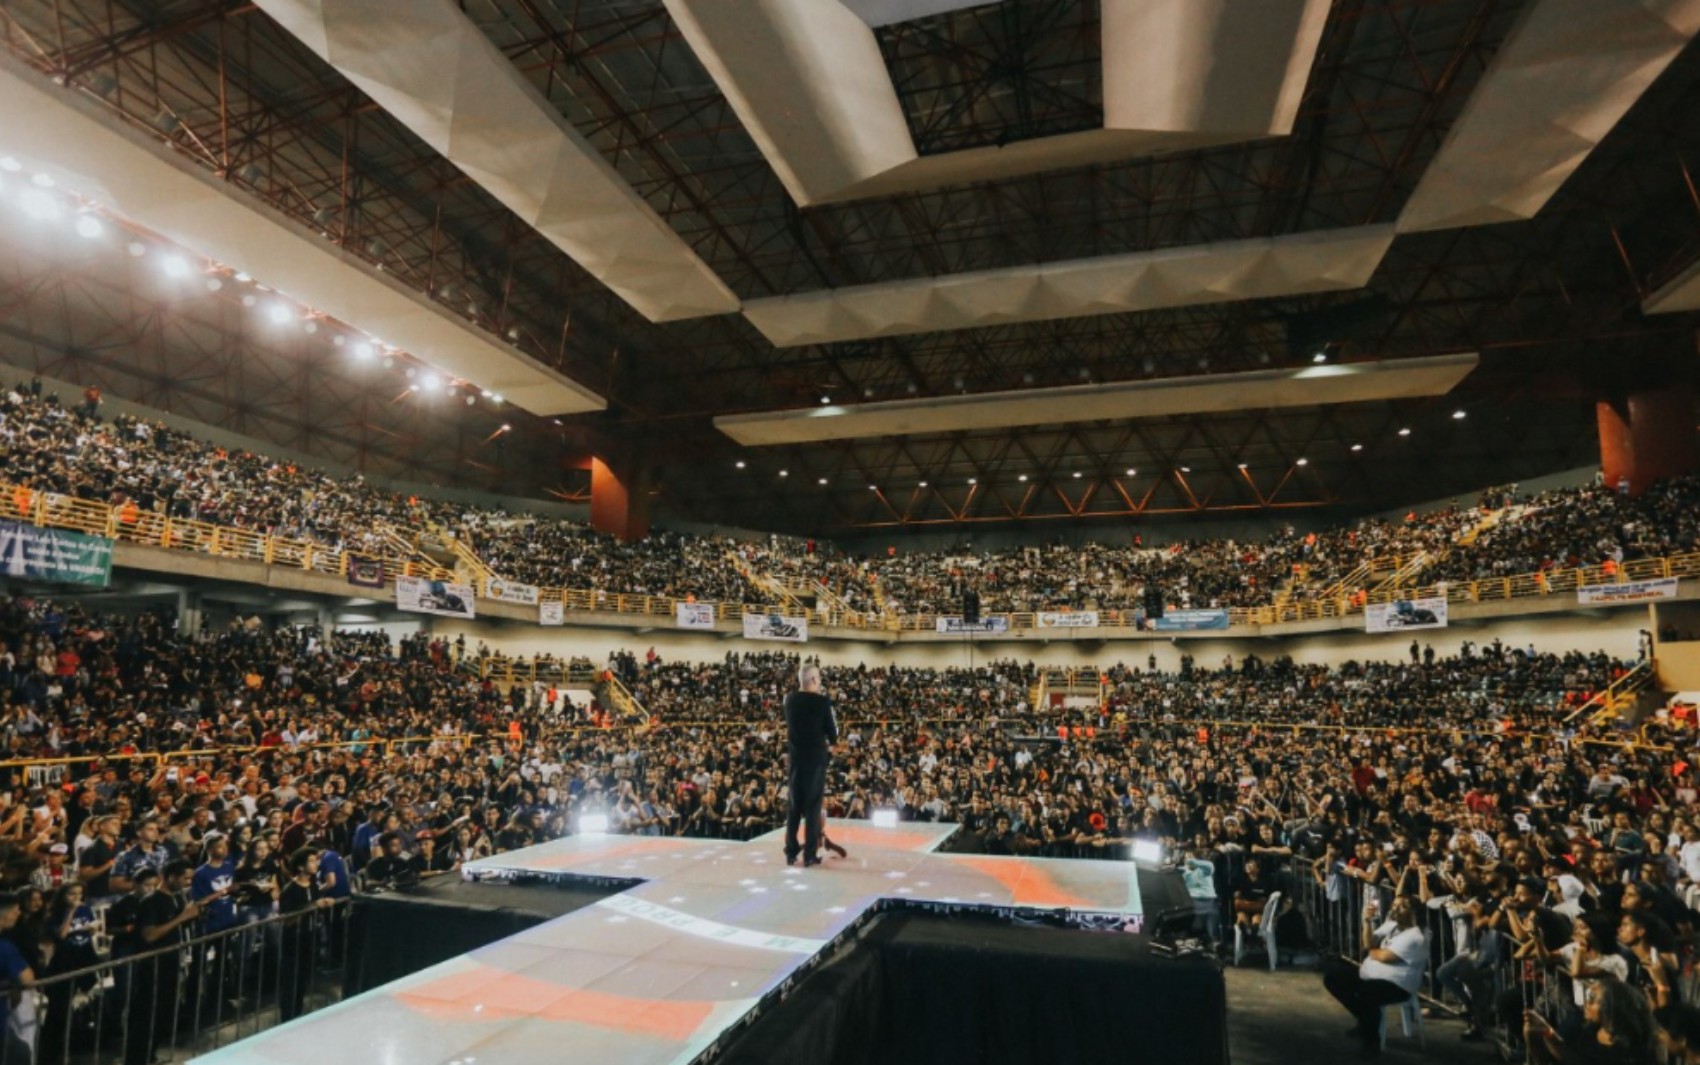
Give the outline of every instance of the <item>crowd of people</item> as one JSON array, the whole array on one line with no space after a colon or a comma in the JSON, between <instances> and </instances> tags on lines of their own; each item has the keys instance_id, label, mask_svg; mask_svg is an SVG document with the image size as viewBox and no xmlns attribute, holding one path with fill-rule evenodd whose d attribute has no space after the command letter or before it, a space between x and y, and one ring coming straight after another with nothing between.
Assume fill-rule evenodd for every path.
<instances>
[{"instance_id":1,"label":"crowd of people","mask_svg":"<svg viewBox=\"0 0 1700 1065\"><path fill-rule=\"evenodd\" d=\"M1102 704L1071 710L1033 704L1036 666L1008 660L960 669L826 666L823 682L838 706L843 739L827 779L827 813L848 818L894 808L901 818L961 822L961 845L997 854L1122 858L1133 840L1150 839L1210 870L1196 885L1214 926L1252 918L1266 892L1313 882L1319 896L1448 899L1486 921L1483 935L1446 940L1444 957L1477 959L1443 981L1482 1029L1512 1030L1502 995L1471 981L1500 955L1565 946L1527 933L1558 926L1533 912L1598 906L1586 933L1603 944L1607 920L1647 919L1667 959L1685 944L1700 874L1699 775L1683 734L1654 724L1647 746L1596 746L1571 723L1575 710L1631 665L1602 654L1551 654L1494 643L1442 656L1415 644L1397 661L1318 666L1256 657L1160 672L1153 660L1104 667ZM0 804L0 882L22 893L15 945L37 980L89 962L94 914L143 889L195 904L183 933L272 914L307 861L333 894L451 872L463 861L570 833L583 813L606 813L611 832L750 838L782 825L787 804L781 702L796 680L797 656L769 651L694 663L623 653L616 666L651 719L645 729L614 728L597 707L540 683L500 690L462 641L239 625L185 640L165 612L106 618L42 599L0 598L0 741L6 762L59 758L58 765L8 769ZM134 928L107 921L114 951L140 948Z\"/></svg>"},{"instance_id":2,"label":"crowd of people","mask_svg":"<svg viewBox=\"0 0 1700 1065\"><path fill-rule=\"evenodd\" d=\"M777 536L758 538L659 532L629 544L565 518L479 507L385 490L364 481L243 450L223 448L159 423L124 415L102 421L97 402L65 406L35 381L0 392L0 452L12 490L0 507L26 513L36 497L92 500L117 509L127 523L157 515L196 520L347 549L377 551L400 535L454 536L508 581L608 595L636 594L714 602L773 602L773 582L802 594L817 588L826 607L866 613L958 613L966 591L975 591L985 612L1081 609L1139 610L1151 588L1172 608L1254 607L1321 594L1359 597L1387 573L1363 577L1360 566L1373 560L1416 559L1403 578L1411 587L1524 574L1570 566L1619 566L1631 559L1691 552L1700 542L1700 478L1665 480L1635 498L1605 484L1564 488L1524 498L1515 485L1490 489L1473 503L1307 530L1288 525L1265 537L1149 543L1137 532L1121 543L1037 544L1000 549L903 550L894 545L859 555L814 540Z\"/></svg>"}]
</instances>

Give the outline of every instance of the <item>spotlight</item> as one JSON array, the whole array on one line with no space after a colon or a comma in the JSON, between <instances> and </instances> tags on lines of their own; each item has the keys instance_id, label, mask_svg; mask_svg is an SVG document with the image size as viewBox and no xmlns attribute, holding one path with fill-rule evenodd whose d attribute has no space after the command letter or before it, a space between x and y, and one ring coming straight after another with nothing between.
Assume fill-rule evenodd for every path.
<instances>
[{"instance_id":1,"label":"spotlight","mask_svg":"<svg viewBox=\"0 0 1700 1065\"><path fill-rule=\"evenodd\" d=\"M1125 472L1126 477L1133 477L1137 475L1137 470L1134 468L1128 468Z\"/></svg>"},{"instance_id":2,"label":"spotlight","mask_svg":"<svg viewBox=\"0 0 1700 1065\"><path fill-rule=\"evenodd\" d=\"M870 491L878 492L878 486L871 484L868 486Z\"/></svg>"},{"instance_id":3,"label":"spotlight","mask_svg":"<svg viewBox=\"0 0 1700 1065\"><path fill-rule=\"evenodd\" d=\"M56 180L50 175L46 173L37 173L31 176L31 182L38 187L45 189L50 189L56 186Z\"/></svg>"},{"instance_id":4,"label":"spotlight","mask_svg":"<svg viewBox=\"0 0 1700 1065\"><path fill-rule=\"evenodd\" d=\"M782 469L778 472L778 476L782 478L788 477L788 470Z\"/></svg>"},{"instance_id":5,"label":"spotlight","mask_svg":"<svg viewBox=\"0 0 1700 1065\"><path fill-rule=\"evenodd\" d=\"M372 345L366 342L359 342L354 347L354 353L356 357L365 360L371 359L375 353Z\"/></svg>"},{"instance_id":6,"label":"spotlight","mask_svg":"<svg viewBox=\"0 0 1700 1065\"><path fill-rule=\"evenodd\" d=\"M492 393L487 389L485 390L481 390L481 394L482 398L489 399L492 397Z\"/></svg>"},{"instance_id":7,"label":"spotlight","mask_svg":"<svg viewBox=\"0 0 1700 1065\"><path fill-rule=\"evenodd\" d=\"M501 432L507 432L511 431L512 427L510 423L504 423L501 427Z\"/></svg>"},{"instance_id":8,"label":"spotlight","mask_svg":"<svg viewBox=\"0 0 1700 1065\"><path fill-rule=\"evenodd\" d=\"M169 278L180 279L188 276L190 269L189 264L181 256L169 255L161 260L161 269Z\"/></svg>"},{"instance_id":9,"label":"spotlight","mask_svg":"<svg viewBox=\"0 0 1700 1065\"><path fill-rule=\"evenodd\" d=\"M289 322L292 317L292 313L289 308L281 304L272 304L268 310L267 315L273 323L281 325Z\"/></svg>"},{"instance_id":10,"label":"spotlight","mask_svg":"<svg viewBox=\"0 0 1700 1065\"><path fill-rule=\"evenodd\" d=\"M739 460L735 462L735 468L740 469L745 469L747 464L744 460Z\"/></svg>"},{"instance_id":11,"label":"spotlight","mask_svg":"<svg viewBox=\"0 0 1700 1065\"><path fill-rule=\"evenodd\" d=\"M1076 470L1072 475L1074 479L1079 479L1082 477L1082 473Z\"/></svg>"},{"instance_id":12,"label":"spotlight","mask_svg":"<svg viewBox=\"0 0 1700 1065\"><path fill-rule=\"evenodd\" d=\"M9 172L19 172L22 168L22 164L14 157L10 156L0 157L0 169Z\"/></svg>"},{"instance_id":13,"label":"spotlight","mask_svg":"<svg viewBox=\"0 0 1700 1065\"><path fill-rule=\"evenodd\" d=\"M1353 452L1361 452L1363 449L1363 445L1360 443L1354 443L1350 449Z\"/></svg>"},{"instance_id":14,"label":"spotlight","mask_svg":"<svg viewBox=\"0 0 1700 1065\"><path fill-rule=\"evenodd\" d=\"M215 277L206 279L205 286L208 291L216 293L222 289L224 282L220 279Z\"/></svg>"},{"instance_id":15,"label":"spotlight","mask_svg":"<svg viewBox=\"0 0 1700 1065\"><path fill-rule=\"evenodd\" d=\"M1459 409L1454 412L1452 416L1453 420L1464 420L1467 416L1466 411Z\"/></svg>"},{"instance_id":16,"label":"spotlight","mask_svg":"<svg viewBox=\"0 0 1700 1065\"><path fill-rule=\"evenodd\" d=\"M1163 856L1163 851L1161 843L1151 840L1142 840L1136 839L1131 845L1131 857L1136 862L1151 864L1161 864Z\"/></svg>"},{"instance_id":17,"label":"spotlight","mask_svg":"<svg viewBox=\"0 0 1700 1065\"><path fill-rule=\"evenodd\" d=\"M85 238L92 239L98 238L104 234L104 227L98 218L86 214L79 217L76 224L76 230L79 235Z\"/></svg>"},{"instance_id":18,"label":"spotlight","mask_svg":"<svg viewBox=\"0 0 1700 1065\"><path fill-rule=\"evenodd\" d=\"M877 809L871 812L871 821L874 826L880 828L895 828L898 824L899 817L897 809Z\"/></svg>"},{"instance_id":19,"label":"spotlight","mask_svg":"<svg viewBox=\"0 0 1700 1065\"><path fill-rule=\"evenodd\" d=\"M1326 351L1318 351L1313 356L1312 360L1314 364L1322 364L1327 362L1328 358Z\"/></svg>"},{"instance_id":20,"label":"spotlight","mask_svg":"<svg viewBox=\"0 0 1700 1065\"><path fill-rule=\"evenodd\" d=\"M425 391L432 392L438 391L442 384L440 376L433 372L426 372L420 379L421 386Z\"/></svg>"},{"instance_id":21,"label":"spotlight","mask_svg":"<svg viewBox=\"0 0 1700 1065\"><path fill-rule=\"evenodd\" d=\"M491 402L495 405L500 405L504 402L503 395L496 393L491 396Z\"/></svg>"},{"instance_id":22,"label":"spotlight","mask_svg":"<svg viewBox=\"0 0 1700 1065\"><path fill-rule=\"evenodd\" d=\"M828 479L824 477L818 479L818 485L824 486L828 484Z\"/></svg>"},{"instance_id":23,"label":"spotlight","mask_svg":"<svg viewBox=\"0 0 1700 1065\"><path fill-rule=\"evenodd\" d=\"M831 402L831 396L822 395L819 402L823 405L829 405Z\"/></svg>"},{"instance_id":24,"label":"spotlight","mask_svg":"<svg viewBox=\"0 0 1700 1065\"><path fill-rule=\"evenodd\" d=\"M1402 437L1407 437L1411 434L1411 430L1408 428L1402 428L1398 431L1398 435Z\"/></svg>"},{"instance_id":25,"label":"spotlight","mask_svg":"<svg viewBox=\"0 0 1700 1065\"><path fill-rule=\"evenodd\" d=\"M967 483L971 486L977 485L977 478L969 477Z\"/></svg>"},{"instance_id":26,"label":"spotlight","mask_svg":"<svg viewBox=\"0 0 1700 1065\"><path fill-rule=\"evenodd\" d=\"M43 191L35 189L27 189L19 196L18 203L23 213L32 218L43 221L52 221L60 215L60 206L57 198Z\"/></svg>"},{"instance_id":27,"label":"spotlight","mask_svg":"<svg viewBox=\"0 0 1700 1065\"><path fill-rule=\"evenodd\" d=\"M246 283L251 282L252 280L251 276L245 272L238 271L234 276L234 279L239 282Z\"/></svg>"},{"instance_id":28,"label":"spotlight","mask_svg":"<svg viewBox=\"0 0 1700 1065\"><path fill-rule=\"evenodd\" d=\"M1022 474L1018 476L1018 482L1024 483L1028 481L1028 475Z\"/></svg>"},{"instance_id":29,"label":"spotlight","mask_svg":"<svg viewBox=\"0 0 1700 1065\"><path fill-rule=\"evenodd\" d=\"M1192 471L1189 466L1183 466L1179 468L1182 474L1190 474Z\"/></svg>"},{"instance_id":30,"label":"spotlight","mask_svg":"<svg viewBox=\"0 0 1700 1065\"><path fill-rule=\"evenodd\" d=\"M607 814L584 814L579 817L577 824L578 833L582 835L599 835L606 834L609 824Z\"/></svg>"},{"instance_id":31,"label":"spotlight","mask_svg":"<svg viewBox=\"0 0 1700 1065\"><path fill-rule=\"evenodd\" d=\"M930 485L928 481L923 480L918 483L918 487L922 488L926 488Z\"/></svg>"},{"instance_id":32,"label":"spotlight","mask_svg":"<svg viewBox=\"0 0 1700 1065\"><path fill-rule=\"evenodd\" d=\"M1301 457L1296 460L1296 465L1302 467L1308 465L1308 458Z\"/></svg>"},{"instance_id":33,"label":"spotlight","mask_svg":"<svg viewBox=\"0 0 1700 1065\"><path fill-rule=\"evenodd\" d=\"M1246 470L1248 467L1247 463L1242 462L1237 464L1237 468L1242 471Z\"/></svg>"}]
</instances>

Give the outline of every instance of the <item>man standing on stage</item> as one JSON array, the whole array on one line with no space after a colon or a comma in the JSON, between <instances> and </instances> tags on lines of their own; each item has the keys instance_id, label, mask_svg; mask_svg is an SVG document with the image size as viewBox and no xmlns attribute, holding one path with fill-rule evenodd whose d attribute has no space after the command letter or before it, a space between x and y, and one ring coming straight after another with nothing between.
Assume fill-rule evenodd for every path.
<instances>
[{"instance_id":1,"label":"man standing on stage","mask_svg":"<svg viewBox=\"0 0 1700 1065\"><path fill-rule=\"evenodd\" d=\"M819 852L823 830L823 803L830 746L838 740L838 731L830 700L821 691L821 675L818 665L804 664L798 672L799 690L788 695L783 706L788 730L789 778L789 803L785 849L786 864L795 864L799 852L803 855L805 867L820 864ZM797 837L800 823L804 828L804 845L799 847Z\"/></svg>"}]
</instances>

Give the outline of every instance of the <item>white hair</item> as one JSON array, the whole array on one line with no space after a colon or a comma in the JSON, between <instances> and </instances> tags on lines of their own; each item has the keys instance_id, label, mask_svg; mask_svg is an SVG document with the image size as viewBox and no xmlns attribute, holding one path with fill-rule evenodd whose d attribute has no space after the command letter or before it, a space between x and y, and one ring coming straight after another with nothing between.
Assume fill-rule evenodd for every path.
<instances>
[{"instance_id":1,"label":"white hair","mask_svg":"<svg viewBox=\"0 0 1700 1065\"><path fill-rule=\"evenodd\" d=\"M818 683L820 679L820 668L817 664L808 663L801 666L798 671L798 678L799 686L806 689L811 686L811 682Z\"/></svg>"}]
</instances>

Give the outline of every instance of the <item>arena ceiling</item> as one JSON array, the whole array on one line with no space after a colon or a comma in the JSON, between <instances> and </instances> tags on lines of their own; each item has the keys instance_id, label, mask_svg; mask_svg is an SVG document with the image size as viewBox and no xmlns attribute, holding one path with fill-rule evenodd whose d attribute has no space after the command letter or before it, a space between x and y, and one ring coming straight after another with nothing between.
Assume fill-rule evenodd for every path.
<instances>
[{"instance_id":1,"label":"arena ceiling","mask_svg":"<svg viewBox=\"0 0 1700 1065\"><path fill-rule=\"evenodd\" d=\"M261 1L15 0L0 9L8 55L243 198L265 204L344 261L382 276L607 407L564 417L483 397L408 394L404 366L358 365L320 337L269 333L237 299L179 301L127 256L64 251L47 235L0 226L0 357L372 471L519 492L580 492L562 458L592 446L642 460L662 514L804 532L1312 508L1367 511L1590 463L1598 457L1593 401L1696 376L1694 301L1647 298L1681 289L1700 253L1700 61L1696 0L1291 0L1284 4L1020 0L974 6L930 0L750 0L745 23L716 27L714 0ZM1093 419L739 446L714 419L823 406L961 401L966 396L1235 375L1476 352L1480 363L1450 392L1269 407L1252 388L1233 406ZM1285 11L1252 37L1265 46L1217 64L1246 11Z\"/></svg>"}]
</instances>

